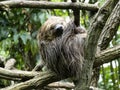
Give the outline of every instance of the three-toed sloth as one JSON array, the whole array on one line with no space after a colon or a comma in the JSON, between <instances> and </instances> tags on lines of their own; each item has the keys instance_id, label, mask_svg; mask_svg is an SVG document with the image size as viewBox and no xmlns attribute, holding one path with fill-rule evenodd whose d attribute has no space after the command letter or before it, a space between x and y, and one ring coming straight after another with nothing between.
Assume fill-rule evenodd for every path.
<instances>
[{"instance_id":1,"label":"three-toed sloth","mask_svg":"<svg viewBox=\"0 0 120 90\"><path fill-rule=\"evenodd\" d=\"M81 70L82 70L82 66L84 62L84 43L86 35L86 31L83 29L79 27L76 27L73 21L71 20L68 24L62 17L58 17L54 16L50 18L44 23L39 31L38 36L39 43L40 53L42 57L42 59L44 63L47 67L49 69L57 74L61 77L72 77L79 78Z\"/></svg>"}]
</instances>

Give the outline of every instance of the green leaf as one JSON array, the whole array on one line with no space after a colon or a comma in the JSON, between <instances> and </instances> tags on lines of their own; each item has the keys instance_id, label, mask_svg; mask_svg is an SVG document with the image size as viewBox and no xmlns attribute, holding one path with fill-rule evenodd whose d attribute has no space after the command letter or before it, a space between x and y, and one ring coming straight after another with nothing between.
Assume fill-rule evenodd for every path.
<instances>
[{"instance_id":1,"label":"green leaf","mask_svg":"<svg viewBox=\"0 0 120 90\"><path fill-rule=\"evenodd\" d=\"M17 43L19 42L18 38L19 40L19 34L14 34L13 37L14 43L18 44Z\"/></svg>"},{"instance_id":2,"label":"green leaf","mask_svg":"<svg viewBox=\"0 0 120 90\"><path fill-rule=\"evenodd\" d=\"M11 47L12 43L11 38L7 38L7 39L1 41L0 43L3 49L6 50Z\"/></svg>"},{"instance_id":3,"label":"green leaf","mask_svg":"<svg viewBox=\"0 0 120 90\"><path fill-rule=\"evenodd\" d=\"M31 38L31 37L29 32L21 31L20 34L19 33L21 40L22 38L23 44L25 44L26 46L27 41L32 39Z\"/></svg>"}]
</instances>

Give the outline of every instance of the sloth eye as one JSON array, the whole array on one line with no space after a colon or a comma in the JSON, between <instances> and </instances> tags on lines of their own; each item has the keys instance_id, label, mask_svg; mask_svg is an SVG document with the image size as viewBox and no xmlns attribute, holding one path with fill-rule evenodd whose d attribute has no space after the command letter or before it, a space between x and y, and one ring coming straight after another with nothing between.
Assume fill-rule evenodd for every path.
<instances>
[{"instance_id":1,"label":"sloth eye","mask_svg":"<svg viewBox=\"0 0 120 90\"><path fill-rule=\"evenodd\" d=\"M54 28L54 26L52 26L51 25L50 30L53 30Z\"/></svg>"}]
</instances>

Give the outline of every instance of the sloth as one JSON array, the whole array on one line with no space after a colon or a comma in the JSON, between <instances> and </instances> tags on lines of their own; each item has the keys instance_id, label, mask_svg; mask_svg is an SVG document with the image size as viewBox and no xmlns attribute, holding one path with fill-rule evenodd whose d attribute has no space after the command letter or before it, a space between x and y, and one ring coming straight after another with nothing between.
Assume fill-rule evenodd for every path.
<instances>
[{"instance_id":1,"label":"sloth","mask_svg":"<svg viewBox=\"0 0 120 90\"><path fill-rule=\"evenodd\" d=\"M82 65L84 64L84 44L86 36L86 30L80 27L76 27L76 26L72 20L71 21L67 23L62 17L52 16L42 25L38 33L37 39L38 39L39 48L40 54L42 58L42 60L45 66L47 66L47 68L54 72L61 77L75 77L73 78L79 79L80 73L82 69Z\"/></svg>"}]
</instances>

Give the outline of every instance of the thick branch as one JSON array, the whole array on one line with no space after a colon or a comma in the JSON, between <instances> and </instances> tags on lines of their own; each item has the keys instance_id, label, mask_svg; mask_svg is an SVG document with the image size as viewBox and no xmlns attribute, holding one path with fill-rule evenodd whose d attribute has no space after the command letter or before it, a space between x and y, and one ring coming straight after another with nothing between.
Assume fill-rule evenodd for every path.
<instances>
[{"instance_id":1,"label":"thick branch","mask_svg":"<svg viewBox=\"0 0 120 90\"><path fill-rule=\"evenodd\" d=\"M34 78L24 82L17 84L13 86L11 86L7 88L1 89L4 90L25 90L29 89L27 90L34 88L34 89L39 87L39 89L43 88L43 87L52 82L54 82L59 80L61 79L57 77L59 76L55 76L57 75L52 72L48 72L50 71L42 73L41 74Z\"/></svg>"},{"instance_id":2,"label":"thick branch","mask_svg":"<svg viewBox=\"0 0 120 90\"><path fill-rule=\"evenodd\" d=\"M52 83L47 86L47 87L52 88L62 88L71 89L75 88L75 85L73 83L65 82L54 82L56 83Z\"/></svg>"},{"instance_id":3,"label":"thick branch","mask_svg":"<svg viewBox=\"0 0 120 90\"><path fill-rule=\"evenodd\" d=\"M105 25L101 34L101 36L99 40L99 44L100 48L105 51L98 53L97 55L97 59L99 59L95 61L94 66L94 67L102 65L104 63L110 62L110 61L115 59L119 57L120 57L120 49L119 51L120 47L120 46L115 47L107 50L104 50L106 48L111 40L112 40L113 37L116 33L118 29L120 22L120 0L117 5L115 7L113 11L109 17Z\"/></svg>"},{"instance_id":4,"label":"thick branch","mask_svg":"<svg viewBox=\"0 0 120 90\"><path fill-rule=\"evenodd\" d=\"M98 9L98 7L92 4L87 4L79 2L79 3L64 2L47 2L43 1L45 2L41 1L31 1L17 0L12 0L10 1L4 1L0 2L0 8L10 8L8 7L13 8L24 8L22 7L29 8L33 8L48 9L74 9L72 8L77 9L82 9L90 11L97 11Z\"/></svg>"},{"instance_id":5,"label":"thick branch","mask_svg":"<svg viewBox=\"0 0 120 90\"><path fill-rule=\"evenodd\" d=\"M109 49L108 49L101 51L98 55L97 53L96 59L94 64L94 68L99 66L105 63L107 63L118 58L120 58L120 45Z\"/></svg>"},{"instance_id":6,"label":"thick branch","mask_svg":"<svg viewBox=\"0 0 120 90\"><path fill-rule=\"evenodd\" d=\"M36 72L31 72L25 71L13 70L9 70L2 68L0 68L0 77L2 77L6 79L16 80L20 80L20 78L24 79L28 79L32 78L40 73Z\"/></svg>"},{"instance_id":7,"label":"thick branch","mask_svg":"<svg viewBox=\"0 0 120 90\"><path fill-rule=\"evenodd\" d=\"M20 81L23 79L21 78L15 78L13 75L13 77L2 75L0 75L0 78L9 80Z\"/></svg>"},{"instance_id":8,"label":"thick branch","mask_svg":"<svg viewBox=\"0 0 120 90\"><path fill-rule=\"evenodd\" d=\"M13 86L11 86L6 88L0 89L3 90L26 90L39 88L40 89L44 87L44 86L48 85L48 86L48 87L52 87L51 86L55 88L57 86L50 84L49 86L48 84L52 82L58 81L62 79L63 78L58 78L58 77L55 73L48 71L44 72L43 72L34 78L24 82L22 82ZM74 85L72 84L70 85L69 83L68 86L64 85L60 86L61 88L65 87L63 88L74 88ZM97 88L97 90L101 90L99 89ZM94 87L89 87L92 88Z\"/></svg>"},{"instance_id":9,"label":"thick branch","mask_svg":"<svg viewBox=\"0 0 120 90\"><path fill-rule=\"evenodd\" d=\"M86 87L90 85L91 75L93 67L93 64L95 60L95 56L98 40L100 35L104 25L105 25L105 23L111 12L111 11L113 8L112 6L114 2L114 0L107 0L105 4L101 7L91 23L90 27L88 31L88 35L86 39L85 48L85 57L84 64L82 68L82 76L80 76L80 80L75 89L78 90L88 90L88 87ZM120 0L116 0L118 1Z\"/></svg>"},{"instance_id":10,"label":"thick branch","mask_svg":"<svg viewBox=\"0 0 120 90\"><path fill-rule=\"evenodd\" d=\"M116 33L120 24L120 0L119 2L115 7L113 11L109 17L104 27L100 37L98 45L100 46L101 50L103 50L107 48L109 44L109 43L112 39L113 37Z\"/></svg>"},{"instance_id":11,"label":"thick branch","mask_svg":"<svg viewBox=\"0 0 120 90\"><path fill-rule=\"evenodd\" d=\"M108 41L107 39L104 43L104 45L99 46L101 45L97 46L97 49L96 54L99 55L99 53L104 53L103 55L105 54L108 55L108 53L106 54L107 53L101 52L99 51L103 50L107 48L109 43L116 32L117 30L117 28L114 28L114 30L110 30L110 28L108 28L108 25L113 28L111 24L110 26L111 22L113 22L114 20L113 18L113 21L112 21L109 19L114 17L110 16L115 13L113 12L116 10L113 10L112 14L111 14L107 20L106 24L105 25L105 26L102 26L105 28L106 26L106 29L107 30L103 29L99 40L98 39L98 44L101 40L102 43L102 38L101 37L104 37L105 34L102 34L107 32L108 33L109 33L109 35L107 36L107 33L106 35L107 37L110 35L110 37ZM92 80L93 84L95 85L96 84L97 85L98 80L99 76L98 76L100 73L100 65L104 63L109 62L113 60L113 58L110 59L109 56L105 56L104 58L101 59L101 58L102 57L104 56L101 56L99 57L100 59L100 60L97 60L96 62L96 58L93 66L93 67L95 71L93 72L94 74ZM114 4L110 6L112 6L112 8L114 8L118 1L119 0L114 0ZM112 56L115 58L116 57L117 59L118 55L116 52L116 55L110 55L111 54L113 53L109 53L109 55ZM109 9L111 9L110 7ZM112 33L111 35L110 33Z\"/></svg>"},{"instance_id":12,"label":"thick branch","mask_svg":"<svg viewBox=\"0 0 120 90\"><path fill-rule=\"evenodd\" d=\"M97 46L98 40L100 36L102 30L108 18L113 7L112 8L112 4L115 2L112 0L107 0L107 1L104 5L98 12L91 23L90 27L88 31L88 36L86 40L85 48L85 52L89 52L87 53L86 53L89 60L91 60L93 58L94 59Z\"/></svg>"}]
</instances>

